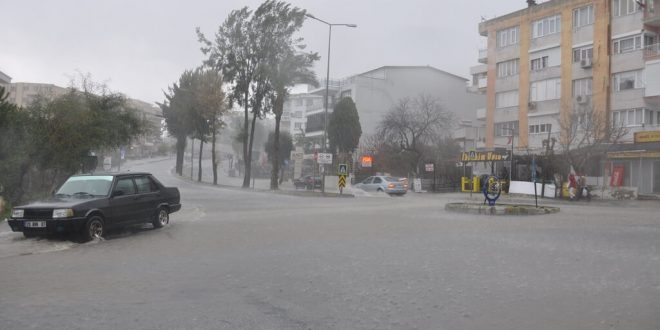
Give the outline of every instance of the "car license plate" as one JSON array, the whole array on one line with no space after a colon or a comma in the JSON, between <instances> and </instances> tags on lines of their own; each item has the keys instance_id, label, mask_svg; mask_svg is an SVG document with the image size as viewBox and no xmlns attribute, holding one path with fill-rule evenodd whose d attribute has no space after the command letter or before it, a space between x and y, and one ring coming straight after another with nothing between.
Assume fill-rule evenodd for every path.
<instances>
[{"instance_id":1,"label":"car license plate","mask_svg":"<svg viewBox=\"0 0 660 330\"><path fill-rule=\"evenodd\" d=\"M25 221L24 223L24 227L29 228L46 228L46 221Z\"/></svg>"}]
</instances>

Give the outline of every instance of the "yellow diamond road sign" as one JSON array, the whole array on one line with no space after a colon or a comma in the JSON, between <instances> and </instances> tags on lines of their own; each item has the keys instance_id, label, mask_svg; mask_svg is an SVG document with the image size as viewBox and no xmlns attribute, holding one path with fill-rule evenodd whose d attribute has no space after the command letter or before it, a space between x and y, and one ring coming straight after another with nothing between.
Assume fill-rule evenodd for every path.
<instances>
[{"instance_id":1,"label":"yellow diamond road sign","mask_svg":"<svg viewBox=\"0 0 660 330\"><path fill-rule=\"evenodd\" d=\"M340 175L339 178L339 186L340 188L344 188L346 185L346 176L344 175Z\"/></svg>"}]
</instances>

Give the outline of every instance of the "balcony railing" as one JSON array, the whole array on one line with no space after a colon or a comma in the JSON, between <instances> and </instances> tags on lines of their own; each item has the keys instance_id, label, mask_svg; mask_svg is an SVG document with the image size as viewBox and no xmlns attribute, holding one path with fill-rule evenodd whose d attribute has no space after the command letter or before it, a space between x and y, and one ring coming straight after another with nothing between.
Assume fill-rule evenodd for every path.
<instances>
[{"instance_id":1,"label":"balcony railing","mask_svg":"<svg viewBox=\"0 0 660 330\"><path fill-rule=\"evenodd\" d=\"M660 59L660 43L656 43L656 44L649 45L644 48L644 59L647 60Z\"/></svg>"}]
</instances>

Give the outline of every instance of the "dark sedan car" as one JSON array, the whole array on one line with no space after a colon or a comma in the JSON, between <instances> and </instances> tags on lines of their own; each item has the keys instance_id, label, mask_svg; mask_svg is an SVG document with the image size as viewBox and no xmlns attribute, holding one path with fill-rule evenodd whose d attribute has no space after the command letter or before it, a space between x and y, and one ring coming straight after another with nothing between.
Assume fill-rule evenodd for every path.
<instances>
[{"instance_id":1,"label":"dark sedan car","mask_svg":"<svg viewBox=\"0 0 660 330\"><path fill-rule=\"evenodd\" d=\"M304 188L308 190L319 189L321 188L321 181L322 181L321 177L317 176L312 176L308 175L301 178L297 179L294 180L294 187L297 189L301 188L300 189Z\"/></svg>"},{"instance_id":2,"label":"dark sedan car","mask_svg":"<svg viewBox=\"0 0 660 330\"><path fill-rule=\"evenodd\" d=\"M177 211L181 208L179 190L173 187L165 187L149 173L123 173L121 174L96 174L71 176L58 190L51 199L15 207L8 222L13 232L22 232L27 237L57 233L75 232L80 234L82 240L87 241L97 237L101 237L106 229L151 222L156 229L169 223L169 214Z\"/></svg>"}]
</instances>

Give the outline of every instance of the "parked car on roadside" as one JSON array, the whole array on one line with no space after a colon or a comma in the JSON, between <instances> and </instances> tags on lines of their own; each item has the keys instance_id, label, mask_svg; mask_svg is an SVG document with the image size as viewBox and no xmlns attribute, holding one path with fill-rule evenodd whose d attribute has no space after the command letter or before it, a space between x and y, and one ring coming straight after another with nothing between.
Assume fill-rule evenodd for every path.
<instances>
[{"instance_id":1,"label":"parked car on roadside","mask_svg":"<svg viewBox=\"0 0 660 330\"><path fill-rule=\"evenodd\" d=\"M321 188L321 182L322 180L320 176L314 176L308 175L294 180L294 187L297 189L302 189L304 188L308 190L319 189Z\"/></svg>"},{"instance_id":2,"label":"parked car on roadside","mask_svg":"<svg viewBox=\"0 0 660 330\"><path fill-rule=\"evenodd\" d=\"M404 186L404 182L400 181L399 178L392 177L386 176L373 176L367 178L360 183L359 183L354 187L367 191L383 192L387 193L391 195L405 195L408 189Z\"/></svg>"},{"instance_id":3,"label":"parked car on roadside","mask_svg":"<svg viewBox=\"0 0 660 330\"><path fill-rule=\"evenodd\" d=\"M13 208L8 223L13 232L22 232L26 238L55 233L78 233L82 241L88 241L96 237L101 237L107 229L150 222L157 229L169 223L169 214L178 211L181 207L179 190L174 187L165 187L150 173L123 173L121 174L91 174L70 176L50 199Z\"/></svg>"}]
</instances>

